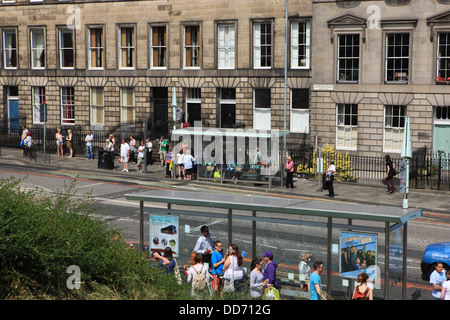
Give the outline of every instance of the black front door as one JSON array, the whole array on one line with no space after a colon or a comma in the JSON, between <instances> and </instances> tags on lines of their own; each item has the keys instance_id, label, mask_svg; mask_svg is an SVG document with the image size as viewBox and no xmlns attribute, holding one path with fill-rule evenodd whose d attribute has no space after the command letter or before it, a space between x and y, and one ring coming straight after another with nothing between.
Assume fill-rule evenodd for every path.
<instances>
[{"instance_id":1,"label":"black front door","mask_svg":"<svg viewBox=\"0 0 450 320\"><path fill-rule=\"evenodd\" d=\"M152 138L155 139L159 138L162 136L168 137L168 107L169 109L168 100L168 87L153 87L154 105L154 109L151 134Z\"/></svg>"}]
</instances>

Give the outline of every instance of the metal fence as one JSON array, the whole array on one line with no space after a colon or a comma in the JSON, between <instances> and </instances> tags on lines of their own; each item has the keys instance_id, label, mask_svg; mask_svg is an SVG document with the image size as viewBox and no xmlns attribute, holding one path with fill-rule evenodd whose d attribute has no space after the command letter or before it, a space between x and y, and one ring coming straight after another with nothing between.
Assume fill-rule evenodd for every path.
<instances>
[{"instance_id":1,"label":"metal fence","mask_svg":"<svg viewBox=\"0 0 450 320\"><path fill-rule=\"evenodd\" d=\"M97 154L99 150L103 150L106 145L106 140L112 133L116 142L116 149L120 148L121 140L123 137L129 142L130 136L134 136L138 145L144 138L144 124L141 120L131 124L124 124L115 126L107 130L90 130L94 138L93 143L94 154ZM76 127L70 128L65 127L61 129L61 133L65 138L68 134L68 129L72 130L72 147L74 155L82 155L86 154L86 145L85 140L88 130L82 130ZM8 126L8 122L0 122L0 146L14 148L18 148L20 143L22 131L22 127L18 130L12 132ZM44 128L41 126L29 126L28 129L31 133L33 144L38 151L43 151L44 141ZM52 153L56 153L56 138L57 128L52 127L45 130L45 146L46 152ZM68 154L69 150L64 142L64 154ZM148 131L146 137L150 137Z\"/></svg>"},{"instance_id":2,"label":"metal fence","mask_svg":"<svg viewBox=\"0 0 450 320\"><path fill-rule=\"evenodd\" d=\"M386 172L386 166L384 157L364 156L347 153L343 154L336 152L322 153L323 163L323 169L326 170L329 159L335 162L337 180L376 185L382 185ZM425 149L414 152L410 161L409 182L409 187L417 189L450 190L450 155L438 152L434 153L428 150ZM308 150L291 148L287 151L293 159L295 164L297 175L302 178L317 177L317 154L312 150ZM401 158L392 158L397 170L400 166ZM394 183L399 184L398 175L394 179Z\"/></svg>"}]
</instances>

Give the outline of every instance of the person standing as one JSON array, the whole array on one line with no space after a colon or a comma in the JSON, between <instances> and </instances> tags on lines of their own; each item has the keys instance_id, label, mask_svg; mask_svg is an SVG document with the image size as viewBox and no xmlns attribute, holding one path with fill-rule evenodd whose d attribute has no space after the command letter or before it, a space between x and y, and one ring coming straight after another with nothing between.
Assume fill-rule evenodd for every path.
<instances>
[{"instance_id":1,"label":"person standing","mask_svg":"<svg viewBox=\"0 0 450 320\"><path fill-rule=\"evenodd\" d=\"M175 157L173 152L172 151L172 147L169 147L168 151L166 155L166 173L165 177L168 178L172 177L171 176L171 165L173 169L173 162Z\"/></svg>"},{"instance_id":2,"label":"person standing","mask_svg":"<svg viewBox=\"0 0 450 320\"><path fill-rule=\"evenodd\" d=\"M264 280L268 279L268 284L266 285L270 288L271 286L278 289L278 285L276 277L276 270L278 266L277 262L273 261L273 253L270 251L266 251L266 252L262 254L264 260L265 266L264 270L263 275Z\"/></svg>"},{"instance_id":3,"label":"person standing","mask_svg":"<svg viewBox=\"0 0 450 320\"><path fill-rule=\"evenodd\" d=\"M72 131L70 128L68 131L68 134L66 138L67 144L68 149L69 147L69 151L70 155L69 154L68 158L72 158L73 154L73 149L72 138L73 134L72 136Z\"/></svg>"},{"instance_id":4,"label":"person standing","mask_svg":"<svg viewBox=\"0 0 450 320\"><path fill-rule=\"evenodd\" d=\"M287 173L286 182L286 188L294 189L293 188L293 179L294 167L294 163L291 157L289 156L288 155L285 168Z\"/></svg>"},{"instance_id":5,"label":"person standing","mask_svg":"<svg viewBox=\"0 0 450 320\"><path fill-rule=\"evenodd\" d=\"M396 173L395 166L391 158L388 154L385 155L386 169L386 175L385 177L386 185L388 189L387 193L389 194L393 193L395 189L393 179Z\"/></svg>"},{"instance_id":6,"label":"person standing","mask_svg":"<svg viewBox=\"0 0 450 320\"><path fill-rule=\"evenodd\" d=\"M373 300L373 293L372 289L367 286L367 281L369 277L367 273L360 273L357 278L356 282L360 283L360 285L356 286L353 292L352 299L353 300Z\"/></svg>"},{"instance_id":7,"label":"person standing","mask_svg":"<svg viewBox=\"0 0 450 320\"><path fill-rule=\"evenodd\" d=\"M209 282L209 277L208 268L205 267L202 260L202 255L196 252L194 259L194 264L188 269L188 273L187 282L192 282L192 286L191 293L194 297L198 293L202 291L206 291L206 290L210 291Z\"/></svg>"},{"instance_id":8,"label":"person standing","mask_svg":"<svg viewBox=\"0 0 450 320\"><path fill-rule=\"evenodd\" d=\"M141 140L140 145L138 149L138 158L137 163L138 169L138 173L143 173L142 168L142 166L144 162L145 150L144 141Z\"/></svg>"},{"instance_id":9,"label":"person standing","mask_svg":"<svg viewBox=\"0 0 450 320\"><path fill-rule=\"evenodd\" d=\"M336 170L333 160L329 160L329 166L327 170L326 171L326 184L329 192L328 196L331 197L335 197L333 183L334 177Z\"/></svg>"},{"instance_id":10,"label":"person standing","mask_svg":"<svg viewBox=\"0 0 450 320\"><path fill-rule=\"evenodd\" d=\"M312 253L302 253L301 260L298 266L299 268L299 274L301 278L302 282L303 280L304 282L301 289L306 290L308 289L309 281L311 273L311 269L309 265L309 263L311 260Z\"/></svg>"},{"instance_id":11,"label":"person standing","mask_svg":"<svg viewBox=\"0 0 450 320\"><path fill-rule=\"evenodd\" d=\"M128 169L128 165L130 150L130 148L128 144L125 140L126 139L122 138L121 151L121 158L120 160L123 165L123 172L129 172Z\"/></svg>"},{"instance_id":12,"label":"person standing","mask_svg":"<svg viewBox=\"0 0 450 320\"><path fill-rule=\"evenodd\" d=\"M94 138L91 132L92 131L88 131L88 133L85 138L87 154L87 159L90 160L94 160L93 147L93 142Z\"/></svg>"},{"instance_id":13,"label":"person standing","mask_svg":"<svg viewBox=\"0 0 450 320\"><path fill-rule=\"evenodd\" d=\"M222 276L223 272L223 266L226 259L226 257L223 257L222 250L223 252L223 245L221 241L218 240L214 242L214 251L213 251L211 256L212 270L212 290L215 291L219 291L221 287L221 283L220 278Z\"/></svg>"},{"instance_id":14,"label":"person standing","mask_svg":"<svg viewBox=\"0 0 450 320\"><path fill-rule=\"evenodd\" d=\"M186 150L186 153L183 158L183 162L184 168L186 173L185 180L190 180L192 179L193 171L193 163L195 160L194 156L193 158L190 150Z\"/></svg>"},{"instance_id":15,"label":"person standing","mask_svg":"<svg viewBox=\"0 0 450 320\"><path fill-rule=\"evenodd\" d=\"M160 148L159 154L160 156L161 163L160 167L164 167L165 166L164 163L166 159L167 153L167 142L164 138L164 136L161 136L161 138L159 142Z\"/></svg>"},{"instance_id":16,"label":"person standing","mask_svg":"<svg viewBox=\"0 0 450 320\"><path fill-rule=\"evenodd\" d=\"M441 296L441 300L450 300L450 273L448 273L447 277L447 281L445 281L442 285Z\"/></svg>"},{"instance_id":17,"label":"person standing","mask_svg":"<svg viewBox=\"0 0 450 320\"><path fill-rule=\"evenodd\" d=\"M314 270L311 274L310 281L309 289L310 287L310 300L327 300L324 295L322 291L321 284L321 279L319 274L324 270L323 263L322 261L316 261L314 264Z\"/></svg>"},{"instance_id":18,"label":"person standing","mask_svg":"<svg viewBox=\"0 0 450 320\"><path fill-rule=\"evenodd\" d=\"M203 226L202 226L200 230L202 235L199 237L194 248L194 252L202 254L202 261L210 264L211 262L211 256L214 244L210 237L209 228L205 225Z\"/></svg>"},{"instance_id":19,"label":"person standing","mask_svg":"<svg viewBox=\"0 0 450 320\"><path fill-rule=\"evenodd\" d=\"M445 281L446 281L446 277L444 271L443 263L441 262L437 262L435 268L435 270L431 273L429 282L432 284L432 296L434 300L441 300L441 296L442 286Z\"/></svg>"},{"instance_id":20,"label":"person standing","mask_svg":"<svg viewBox=\"0 0 450 320\"><path fill-rule=\"evenodd\" d=\"M242 268L243 258L239 249L237 245L231 244L228 249L227 253L227 257L224 263L223 269L224 275L224 281L226 281L231 285L225 285L224 288L225 291L231 291L235 290L240 291L238 286L242 283L244 274Z\"/></svg>"},{"instance_id":21,"label":"person standing","mask_svg":"<svg viewBox=\"0 0 450 320\"><path fill-rule=\"evenodd\" d=\"M178 179L181 179L181 173L183 173L183 177L185 177L185 171L183 162L184 154L183 149L180 149L179 153L177 155L177 159L178 175L179 175Z\"/></svg>"},{"instance_id":22,"label":"person standing","mask_svg":"<svg viewBox=\"0 0 450 320\"><path fill-rule=\"evenodd\" d=\"M63 135L61 134L61 130L59 127L55 136L57 147L57 156L63 156Z\"/></svg>"},{"instance_id":23,"label":"person standing","mask_svg":"<svg viewBox=\"0 0 450 320\"><path fill-rule=\"evenodd\" d=\"M257 299L262 297L264 293L265 288L267 287L268 279L264 280L263 273L262 275L263 260L260 258L254 258L251 263L250 284L250 293L251 297Z\"/></svg>"},{"instance_id":24,"label":"person standing","mask_svg":"<svg viewBox=\"0 0 450 320\"><path fill-rule=\"evenodd\" d=\"M146 147L147 157L145 166L146 165L153 165L152 153L153 149L152 143L148 137L146 140Z\"/></svg>"}]
</instances>

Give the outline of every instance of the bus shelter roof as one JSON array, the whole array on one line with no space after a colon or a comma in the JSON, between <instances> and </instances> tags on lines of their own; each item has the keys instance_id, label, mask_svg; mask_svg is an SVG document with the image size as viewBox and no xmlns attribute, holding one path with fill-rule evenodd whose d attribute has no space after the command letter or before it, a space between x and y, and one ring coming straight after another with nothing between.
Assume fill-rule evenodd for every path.
<instances>
[{"instance_id":1,"label":"bus shelter roof","mask_svg":"<svg viewBox=\"0 0 450 320\"><path fill-rule=\"evenodd\" d=\"M424 210L415 208L405 209L400 207L369 205L349 203L334 201L327 201L307 199L282 198L270 196L238 195L223 193L208 193L191 191L171 190L154 190L131 194L125 194L126 199L131 200L172 204L189 206L221 208L241 210L269 212L277 213L323 217L351 219L402 224L422 216Z\"/></svg>"}]
</instances>

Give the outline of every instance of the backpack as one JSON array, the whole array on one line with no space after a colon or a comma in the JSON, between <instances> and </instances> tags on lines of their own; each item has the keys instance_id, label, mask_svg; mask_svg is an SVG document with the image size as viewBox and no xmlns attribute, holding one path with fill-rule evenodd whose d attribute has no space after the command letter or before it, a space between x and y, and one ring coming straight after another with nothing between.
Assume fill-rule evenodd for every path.
<instances>
[{"instance_id":1,"label":"backpack","mask_svg":"<svg viewBox=\"0 0 450 320\"><path fill-rule=\"evenodd\" d=\"M360 292L359 287L360 286L357 286L353 297L353 300L368 300L368 294L370 289L368 286L367 288L364 292Z\"/></svg>"},{"instance_id":2,"label":"backpack","mask_svg":"<svg viewBox=\"0 0 450 320\"><path fill-rule=\"evenodd\" d=\"M199 291L204 290L206 287L206 279L203 273L202 274L203 264L202 267L200 271L197 271L193 266L193 268L196 272L196 274L193 281L193 288Z\"/></svg>"}]
</instances>

